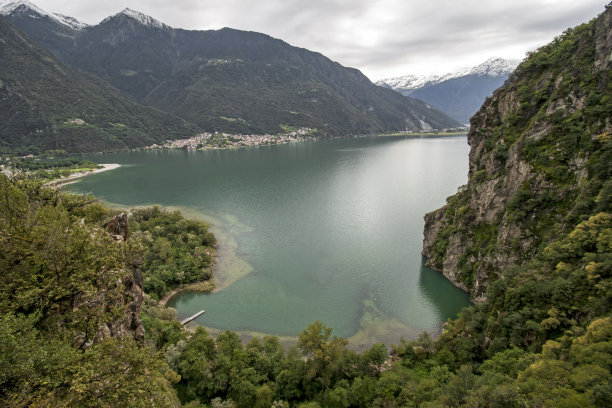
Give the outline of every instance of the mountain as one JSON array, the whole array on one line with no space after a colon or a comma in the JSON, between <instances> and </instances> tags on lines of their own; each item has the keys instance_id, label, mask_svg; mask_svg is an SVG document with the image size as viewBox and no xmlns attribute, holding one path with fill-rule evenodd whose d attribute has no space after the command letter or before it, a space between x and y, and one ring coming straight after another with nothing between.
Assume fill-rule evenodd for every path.
<instances>
[{"instance_id":1,"label":"mountain","mask_svg":"<svg viewBox=\"0 0 612 408\"><path fill-rule=\"evenodd\" d=\"M80 30L87 27L88 25L75 19L75 18L56 13L48 13L27 0L0 0L0 14L5 16L10 15L14 18L21 18L25 20L30 19L39 19L51 21L73 30Z\"/></svg>"},{"instance_id":2,"label":"mountain","mask_svg":"<svg viewBox=\"0 0 612 408\"><path fill-rule=\"evenodd\" d=\"M610 224L612 209L612 58L612 6L593 22L566 31L552 43L529 55L510 76L506 84L495 92L472 118L468 141L471 148L469 159L469 181L456 195L449 198L446 206L427 215L423 254L428 257L428 265L443 272L453 283L469 292L475 301L482 302L487 299L487 288L500 276L514 276L523 284L536 278L541 286L547 280L566 279L571 291L584 290L596 297L601 292L595 287L584 288L580 285L594 285L610 273L610 236L597 238ZM604 265L605 272L598 270Z\"/></svg>"},{"instance_id":3,"label":"mountain","mask_svg":"<svg viewBox=\"0 0 612 408\"><path fill-rule=\"evenodd\" d=\"M307 127L316 129L323 135L364 134L400 130L423 130L456 127L459 123L423 102L401 97L396 93L376 86L357 70L344 67L320 54L292 46L282 41L263 34L229 29L202 31L191 31L172 28L146 15L128 8L96 25L78 30L39 23L40 18L26 18L9 13L8 18L67 63L100 77L141 103L175 114L210 131L225 131L235 133L276 133L287 127Z\"/></svg>"},{"instance_id":4,"label":"mountain","mask_svg":"<svg viewBox=\"0 0 612 408\"><path fill-rule=\"evenodd\" d=\"M139 105L100 79L75 69L61 62L46 50L35 43L0 15L0 57L2 61L0 68L0 150L7 152L35 152L60 149L72 152L114 150L141 146L158 142L166 139L190 137L197 133L199 129L181 119L155 109Z\"/></svg>"},{"instance_id":5,"label":"mountain","mask_svg":"<svg viewBox=\"0 0 612 408\"><path fill-rule=\"evenodd\" d=\"M59 14L50 13L38 7L34 4L26 0L0 0L0 15L4 16L38 42L57 56L62 57L59 53L58 49L66 49L70 48L77 33L88 26L88 25L70 17Z\"/></svg>"},{"instance_id":6,"label":"mountain","mask_svg":"<svg viewBox=\"0 0 612 408\"><path fill-rule=\"evenodd\" d=\"M478 109L487 97L491 96L492 92L503 84L516 65L506 60L499 58L492 58L473 68L440 76L419 76L409 75L401 77L385 79L377 82L378 85L396 90L402 94L421 100L441 110L462 123L467 124L470 118Z\"/></svg>"}]
</instances>

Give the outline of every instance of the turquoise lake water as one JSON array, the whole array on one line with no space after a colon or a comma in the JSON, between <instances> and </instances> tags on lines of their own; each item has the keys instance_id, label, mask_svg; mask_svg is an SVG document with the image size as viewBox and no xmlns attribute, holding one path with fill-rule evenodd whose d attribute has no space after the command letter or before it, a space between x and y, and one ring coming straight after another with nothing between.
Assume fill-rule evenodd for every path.
<instances>
[{"instance_id":1,"label":"turquoise lake water","mask_svg":"<svg viewBox=\"0 0 612 408\"><path fill-rule=\"evenodd\" d=\"M469 303L467 295L453 286L439 273L423 266L421 252L424 214L440 207L467 179L469 147L465 136L432 138L376 137L351 138L231 150L203 151L146 151L96 155L89 157L100 163L120 163L118 169L86 177L65 188L71 191L92 193L110 203L127 207L157 204L179 208L188 216L208 220L219 241L219 263L215 272L219 288L211 294L182 293L170 301L181 318L203 309L207 312L195 321L213 331L229 329L237 331L246 338L253 335L274 334L291 340L310 323L318 319L334 329L334 334L349 339L356 348L382 341L388 344L416 337L423 329L436 334L444 322Z\"/></svg>"}]
</instances>

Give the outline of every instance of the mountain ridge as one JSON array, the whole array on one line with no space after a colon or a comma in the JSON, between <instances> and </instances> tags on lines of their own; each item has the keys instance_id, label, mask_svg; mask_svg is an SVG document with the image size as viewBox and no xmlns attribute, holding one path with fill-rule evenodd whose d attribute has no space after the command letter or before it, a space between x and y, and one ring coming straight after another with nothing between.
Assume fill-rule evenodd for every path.
<instances>
[{"instance_id":1,"label":"mountain ridge","mask_svg":"<svg viewBox=\"0 0 612 408\"><path fill-rule=\"evenodd\" d=\"M478 109L487 97L491 95L493 91L502 85L516 66L514 62L494 57L474 67L468 68L440 76L417 76L411 75L378 81L378 85L392 89L406 96L421 100L441 110L462 123L467 124L470 118Z\"/></svg>"},{"instance_id":2,"label":"mountain ridge","mask_svg":"<svg viewBox=\"0 0 612 408\"><path fill-rule=\"evenodd\" d=\"M159 142L168 139L190 137L200 132L197 127L169 114L137 104L100 79L70 67L56 59L47 50L35 43L0 15L0 31L1 35L0 54L3 62L0 67L0 148L5 152L39 153L45 150L64 150L74 152L112 150L137 147Z\"/></svg>"},{"instance_id":3,"label":"mountain ridge","mask_svg":"<svg viewBox=\"0 0 612 408\"><path fill-rule=\"evenodd\" d=\"M397 77L384 78L375 82L376 85L390 88L395 90L406 96L408 96L415 91L422 88L435 85L448 80L468 75L493 76L507 76L515 69L518 64L499 57L492 57L477 66L466 68L440 75L412 75L410 74Z\"/></svg>"},{"instance_id":4,"label":"mountain ridge","mask_svg":"<svg viewBox=\"0 0 612 408\"><path fill-rule=\"evenodd\" d=\"M141 103L181 117L208 131L221 131L231 133L277 133L288 126L317 129L318 135L372 134L393 131L453 128L461 124L421 101L397 97L396 93L376 87L359 70L344 67L320 54L296 47L264 34L230 29L195 31L173 28L139 12L126 9L78 32L49 24L45 28L35 21L9 16L15 23L66 63L98 76Z\"/></svg>"},{"instance_id":5,"label":"mountain ridge","mask_svg":"<svg viewBox=\"0 0 612 408\"><path fill-rule=\"evenodd\" d=\"M15 14L28 15L29 12L34 12L34 15L30 14L29 16L37 19L37 15L43 17L47 17L73 30L78 31L90 26L87 24L82 22L75 18L58 13L50 13L44 10L27 0L0 0L0 14L5 16Z\"/></svg>"},{"instance_id":6,"label":"mountain ridge","mask_svg":"<svg viewBox=\"0 0 612 408\"><path fill-rule=\"evenodd\" d=\"M100 24L104 23L107 20L120 15L124 15L133 19L146 26L160 28L173 28L157 20L152 17L138 11L129 8L125 8L120 12L103 20Z\"/></svg>"}]
</instances>

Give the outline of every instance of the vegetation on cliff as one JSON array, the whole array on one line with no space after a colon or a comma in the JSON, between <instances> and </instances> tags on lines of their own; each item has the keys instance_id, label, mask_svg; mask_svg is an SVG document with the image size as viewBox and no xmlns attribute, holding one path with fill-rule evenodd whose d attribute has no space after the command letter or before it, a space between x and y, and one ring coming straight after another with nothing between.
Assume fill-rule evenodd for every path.
<instances>
[{"instance_id":1,"label":"vegetation on cliff","mask_svg":"<svg viewBox=\"0 0 612 408\"><path fill-rule=\"evenodd\" d=\"M612 174L612 99L611 62L609 58L612 47L610 36L612 14L609 9L593 22L569 29L550 44L531 54L514 72L505 86L496 91L473 118L468 140L471 146L469 182L458 194L448 199L446 206L426 217L424 254L429 257L429 265L441 270L457 285L469 291L475 300L485 300L487 287L509 267L526 267L536 259L541 259L546 248L568 236L582 222L594 216L611 212ZM554 270L556 264L549 264L548 269Z\"/></svg>"},{"instance_id":2,"label":"vegetation on cliff","mask_svg":"<svg viewBox=\"0 0 612 408\"><path fill-rule=\"evenodd\" d=\"M176 375L169 370L161 357L143 346L143 331L140 322L141 280L136 269L143 249L137 241L117 242L100 225L111 215L109 210L90 197L64 194L28 180L0 175L0 302L0 405L9 407L98 406L174 406L178 404L169 382L176 381Z\"/></svg>"}]
</instances>

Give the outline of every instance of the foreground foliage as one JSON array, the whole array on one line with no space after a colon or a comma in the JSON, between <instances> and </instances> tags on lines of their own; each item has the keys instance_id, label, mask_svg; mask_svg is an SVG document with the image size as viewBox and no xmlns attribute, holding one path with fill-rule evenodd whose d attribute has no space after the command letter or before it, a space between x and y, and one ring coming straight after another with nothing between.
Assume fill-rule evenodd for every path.
<instances>
[{"instance_id":1,"label":"foreground foliage","mask_svg":"<svg viewBox=\"0 0 612 408\"><path fill-rule=\"evenodd\" d=\"M137 242L115 243L99 225L111 212L90 197L63 194L43 186L38 182L0 176L0 405L10 407L57 407L178 406L170 383L178 378L166 365L161 357L129 337L116 338L104 336L100 328L118 323L126 312L124 282L130 278L133 262L143 250Z\"/></svg>"},{"instance_id":2,"label":"foreground foliage","mask_svg":"<svg viewBox=\"0 0 612 408\"><path fill-rule=\"evenodd\" d=\"M201 327L187 340L176 326L175 342L164 344L167 364L182 377L176 388L181 399L188 407L417 407L601 407L612 404L612 318L594 319L585 329L577 329L545 343L541 351L532 352L519 347L510 347L482 360L464 350L463 361L458 361L456 353L450 352L444 341L433 341L425 332L416 340L393 346L390 355L384 345L375 345L361 355L349 350L345 340L331 336L331 329L317 321L299 335L297 346L286 350L275 337L254 338L244 346L235 332L224 332L214 339Z\"/></svg>"}]
</instances>

